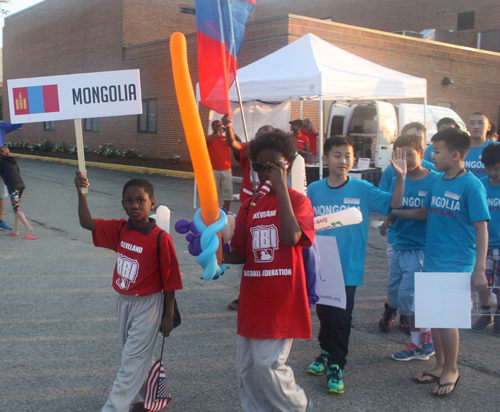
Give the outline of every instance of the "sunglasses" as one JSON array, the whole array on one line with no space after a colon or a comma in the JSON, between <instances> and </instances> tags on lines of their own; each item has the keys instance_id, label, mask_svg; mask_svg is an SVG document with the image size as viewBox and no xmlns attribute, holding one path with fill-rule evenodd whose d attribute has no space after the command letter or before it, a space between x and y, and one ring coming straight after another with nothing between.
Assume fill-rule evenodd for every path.
<instances>
[{"instance_id":1,"label":"sunglasses","mask_svg":"<svg viewBox=\"0 0 500 412\"><path fill-rule=\"evenodd\" d=\"M252 170L258 173L260 173L266 170L269 170L270 169L268 163L263 162L259 162L255 161L256 162L251 162L251 164ZM286 170L288 168L289 164L287 161L284 161L283 164ZM276 166L277 165L279 164L275 162Z\"/></svg>"}]
</instances>

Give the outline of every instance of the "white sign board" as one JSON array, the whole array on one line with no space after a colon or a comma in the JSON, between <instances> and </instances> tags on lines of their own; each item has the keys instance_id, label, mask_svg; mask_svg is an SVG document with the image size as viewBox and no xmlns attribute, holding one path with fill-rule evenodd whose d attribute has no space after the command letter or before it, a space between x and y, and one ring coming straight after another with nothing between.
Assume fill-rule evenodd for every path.
<instances>
[{"instance_id":1,"label":"white sign board","mask_svg":"<svg viewBox=\"0 0 500 412\"><path fill-rule=\"evenodd\" d=\"M316 242L319 248L321 264L320 263L321 270L319 278L317 281L317 289L320 300L316 303L325 305L338 307L344 309L346 308L346 297L344 279L336 238L332 236L316 236L314 242Z\"/></svg>"},{"instance_id":2,"label":"white sign board","mask_svg":"<svg viewBox=\"0 0 500 412\"><path fill-rule=\"evenodd\" d=\"M415 272L415 326L418 328L422 327L427 328L452 328L471 329L471 273L445 273Z\"/></svg>"},{"instance_id":3,"label":"white sign board","mask_svg":"<svg viewBox=\"0 0 500 412\"><path fill-rule=\"evenodd\" d=\"M123 70L118 71L90 73L32 78L7 80L11 123L25 123L90 118L142 114L142 102L139 70Z\"/></svg>"}]
</instances>

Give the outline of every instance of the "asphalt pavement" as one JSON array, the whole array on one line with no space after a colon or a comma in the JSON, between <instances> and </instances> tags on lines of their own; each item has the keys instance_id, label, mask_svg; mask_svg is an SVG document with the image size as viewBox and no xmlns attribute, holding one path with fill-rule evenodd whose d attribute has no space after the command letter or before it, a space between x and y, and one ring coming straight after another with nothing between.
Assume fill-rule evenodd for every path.
<instances>
[{"instance_id":1,"label":"asphalt pavement","mask_svg":"<svg viewBox=\"0 0 500 412\"><path fill-rule=\"evenodd\" d=\"M116 256L112 251L93 247L90 233L79 226L77 211L77 196L73 181L76 166L19 158L21 173L26 185L22 206L39 240L16 239L0 231L0 411L33 411L98 412L105 402L119 367L121 351L115 313L116 294L110 285ZM406 347L410 339L397 327L385 335L377 327L386 297L388 262L385 256L385 242L376 229L370 228L368 242L364 285L357 290L348 362L344 373L346 392L339 396L326 391L326 378L306 373L307 366L320 352L316 337L320 326L313 308L312 312L313 340L295 340L289 359L298 383L314 402L316 412L339 410L356 411L496 411L500 409L500 339L487 332L480 334L462 329L459 359L460 381L453 395L441 398L431 395L432 385L418 385L411 380L415 374L431 369L434 361L396 362L389 355ZM181 268L184 288L176 294L183 322L166 341L164 360L168 386L174 398L165 411L224 412L241 411L235 369L237 312L229 310L226 305L238 296L236 271L233 267L217 281L204 281L195 258L188 254L185 237L174 232L172 236ZM88 199L92 216L106 219L126 217L120 203L123 184L133 177L145 177L153 183L158 205L166 205L171 209L172 222L193 217L193 180L189 179L88 167L90 185ZM3 219L13 226L13 214L6 202ZM240 203L233 203L231 210L237 211Z\"/></svg>"}]
</instances>

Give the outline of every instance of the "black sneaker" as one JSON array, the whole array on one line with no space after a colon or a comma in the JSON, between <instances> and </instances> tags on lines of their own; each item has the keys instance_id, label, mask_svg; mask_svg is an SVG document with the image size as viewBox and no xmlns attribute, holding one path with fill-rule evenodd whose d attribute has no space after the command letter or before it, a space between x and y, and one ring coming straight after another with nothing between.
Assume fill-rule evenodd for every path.
<instances>
[{"instance_id":1,"label":"black sneaker","mask_svg":"<svg viewBox=\"0 0 500 412\"><path fill-rule=\"evenodd\" d=\"M399 327L402 329L405 334L410 335L411 335L410 328L407 319L406 315L400 315L399 322Z\"/></svg>"},{"instance_id":2,"label":"black sneaker","mask_svg":"<svg viewBox=\"0 0 500 412\"><path fill-rule=\"evenodd\" d=\"M498 310L495 314L498 316L494 316L494 324L492 330L492 334L498 336L500 336L500 313Z\"/></svg>"},{"instance_id":3,"label":"black sneaker","mask_svg":"<svg viewBox=\"0 0 500 412\"><path fill-rule=\"evenodd\" d=\"M394 318L398 312L397 309L391 308L388 303L385 303L385 311L383 317L379 322L379 329L383 332L388 332L392 329L394 320Z\"/></svg>"},{"instance_id":4,"label":"black sneaker","mask_svg":"<svg viewBox=\"0 0 500 412\"><path fill-rule=\"evenodd\" d=\"M493 322L492 317L490 314L484 314L479 317L479 319L472 325L471 330L474 332L480 333L485 331Z\"/></svg>"},{"instance_id":5,"label":"black sneaker","mask_svg":"<svg viewBox=\"0 0 500 412\"><path fill-rule=\"evenodd\" d=\"M237 311L238 309L239 299L240 298L236 299L229 304L228 303L228 307L229 309Z\"/></svg>"}]
</instances>

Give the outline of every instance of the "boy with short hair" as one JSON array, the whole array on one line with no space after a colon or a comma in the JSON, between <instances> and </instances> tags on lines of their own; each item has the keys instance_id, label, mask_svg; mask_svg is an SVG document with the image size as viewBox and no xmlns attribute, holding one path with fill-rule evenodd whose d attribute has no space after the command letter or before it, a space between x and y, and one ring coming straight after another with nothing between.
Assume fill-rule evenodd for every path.
<instances>
[{"instance_id":1,"label":"boy with short hair","mask_svg":"<svg viewBox=\"0 0 500 412\"><path fill-rule=\"evenodd\" d=\"M392 310L399 310L400 315L405 315L409 325L411 337L411 343L407 348L392 354L392 358L399 361L408 361L413 359L428 360L434 353L430 327L422 330L415 328L414 305L414 273L422 271L424 256L426 229L426 222L400 219L395 226L393 249L390 263L388 289L389 305ZM397 138L394 144L394 149L399 148L406 154L407 164L407 173L405 183L405 190L402 209L409 210L422 207L424 199L434 180L439 175L434 171L422 168L421 161L423 154L422 140L418 136L404 134ZM385 231L394 223L387 218L382 227ZM391 191L395 183L391 187Z\"/></svg>"},{"instance_id":2,"label":"boy with short hair","mask_svg":"<svg viewBox=\"0 0 500 412\"><path fill-rule=\"evenodd\" d=\"M316 305L318 317L321 325L318 339L323 353L308 367L308 372L317 375L321 375L327 372L327 387L329 392L344 393L344 385L342 373L346 363L356 287L363 284L364 266L369 220L369 215L372 211L387 215L390 208L397 208L401 207L404 190L404 178L406 171L406 162L399 148L393 155L392 163L396 177L395 187L392 194L380 190L367 181L352 179L347 176L355 161L353 146L345 136L335 136L325 140L323 161L329 167L329 177L311 184L307 189L316 217L351 207L359 208L363 216L363 222L357 225L347 226L321 232L317 236L336 236L346 291L346 309L320 304Z\"/></svg>"},{"instance_id":3,"label":"boy with short hair","mask_svg":"<svg viewBox=\"0 0 500 412\"><path fill-rule=\"evenodd\" d=\"M464 161L464 167L473 174L480 179L485 176L484 165L481 158L483 150L490 144L495 142L488 140L487 135L491 127L488 116L481 112L475 112L469 116L467 124L467 129L471 137L471 147Z\"/></svg>"},{"instance_id":4,"label":"boy with short hair","mask_svg":"<svg viewBox=\"0 0 500 412\"><path fill-rule=\"evenodd\" d=\"M406 124L401 131L401 135L407 134L418 137L422 143L422 147L424 147L426 140L426 134L427 130L423 124L419 122L411 122ZM397 313L397 309L391 308L389 304L385 303L385 308L383 316L379 322L379 329L383 332L388 332L392 330L394 319ZM389 191L389 189L395 176L392 166L390 164L385 170L380 181L379 188L384 191ZM395 227L393 226L388 228L386 235L387 236L386 256L391 259L394 240L394 235ZM411 334L407 318L404 314L400 314L399 323L400 328L407 334ZM431 170L437 170L432 162L422 159L421 162L422 167Z\"/></svg>"},{"instance_id":5,"label":"boy with short hair","mask_svg":"<svg viewBox=\"0 0 500 412\"><path fill-rule=\"evenodd\" d=\"M500 145L494 144L490 144L482 151L482 161L485 167L486 176L480 179L486 189L488 206L491 219L488 223L488 232L489 236L488 249L486 264L486 276L489 286L494 286L493 293L497 294L497 308L493 322L491 312L491 302L492 290L487 290L479 293L482 312L482 316L472 325L471 330L475 332L483 332L493 323L492 333L497 336L500 336L500 270Z\"/></svg>"},{"instance_id":6,"label":"boy with short hair","mask_svg":"<svg viewBox=\"0 0 500 412\"><path fill-rule=\"evenodd\" d=\"M437 124L437 130L438 132L444 130L448 128L459 128L459 126L453 118L448 117L444 117L439 120ZM425 150L424 156L423 159L427 161L432 162L433 147L432 142Z\"/></svg>"},{"instance_id":7,"label":"boy with short hair","mask_svg":"<svg viewBox=\"0 0 500 412\"><path fill-rule=\"evenodd\" d=\"M136 395L144 399L147 377L150 369L158 338L158 331L168 337L173 328L175 290L183 289L178 262L170 235L159 228L154 220L148 217L155 204L153 185L145 179L132 179L124 185L122 205L129 219L113 220L92 219L85 196L80 190L89 185L86 177L80 171L76 172L75 184L78 190L78 211L81 227L92 231L93 245L113 250L118 254L113 276L113 288L118 292L117 305L117 315L122 346L121 365L107 401L102 410L104 412L127 412ZM135 404L131 412L147 412L142 401Z\"/></svg>"},{"instance_id":8,"label":"boy with short hair","mask_svg":"<svg viewBox=\"0 0 500 412\"><path fill-rule=\"evenodd\" d=\"M421 220L427 220L424 272L457 272L472 273L471 280L472 287L480 292L487 289L485 266L488 238L486 222L490 219L487 206L485 188L478 179L464 168L464 160L471 144L471 139L468 133L457 129L449 128L434 135L432 139L434 150L433 159L438 171L443 171L444 175L436 179L427 194L422 208L410 210L393 210L392 215L398 218ZM459 344L459 334L457 328L432 328L432 336L434 341L436 365L431 371L416 376L415 380L419 383L438 382L438 386L432 392L440 397L453 392L459 379L457 364Z\"/></svg>"}]
</instances>

